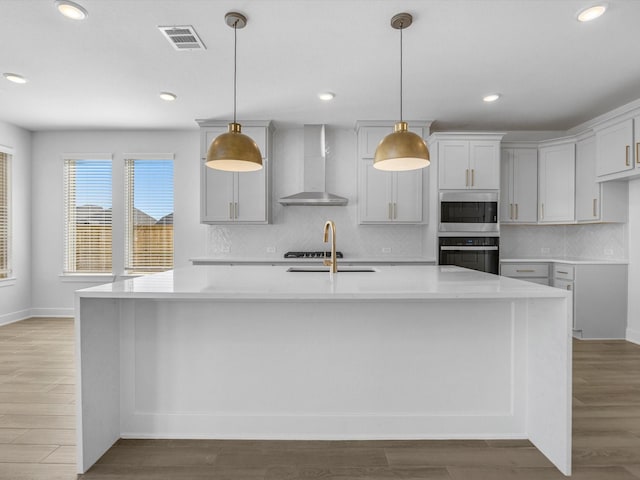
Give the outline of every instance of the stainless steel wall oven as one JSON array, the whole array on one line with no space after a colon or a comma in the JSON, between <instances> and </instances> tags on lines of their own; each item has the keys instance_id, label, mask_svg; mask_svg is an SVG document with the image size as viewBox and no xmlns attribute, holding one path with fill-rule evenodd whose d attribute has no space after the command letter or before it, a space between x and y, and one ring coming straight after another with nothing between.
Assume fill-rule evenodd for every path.
<instances>
[{"instance_id":1,"label":"stainless steel wall oven","mask_svg":"<svg viewBox=\"0 0 640 480\"><path fill-rule=\"evenodd\" d=\"M493 237L439 237L439 265L454 265L494 274L499 274L499 237L491 236Z\"/></svg>"}]
</instances>

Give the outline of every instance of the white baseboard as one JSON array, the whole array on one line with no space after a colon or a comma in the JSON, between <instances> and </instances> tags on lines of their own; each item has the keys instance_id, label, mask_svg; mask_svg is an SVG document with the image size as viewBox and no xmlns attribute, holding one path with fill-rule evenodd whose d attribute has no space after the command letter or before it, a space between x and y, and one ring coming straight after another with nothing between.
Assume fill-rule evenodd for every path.
<instances>
[{"instance_id":1,"label":"white baseboard","mask_svg":"<svg viewBox=\"0 0 640 480\"><path fill-rule=\"evenodd\" d=\"M26 319L34 317L63 317L65 318L74 317L74 308L32 308L0 315L0 326L9 324Z\"/></svg>"},{"instance_id":2,"label":"white baseboard","mask_svg":"<svg viewBox=\"0 0 640 480\"><path fill-rule=\"evenodd\" d=\"M20 311L8 313L6 314L0 315L0 325L5 325L13 323L31 317L31 309L26 309Z\"/></svg>"},{"instance_id":3,"label":"white baseboard","mask_svg":"<svg viewBox=\"0 0 640 480\"><path fill-rule=\"evenodd\" d=\"M74 308L32 308L30 311L32 317L74 317Z\"/></svg>"},{"instance_id":4,"label":"white baseboard","mask_svg":"<svg viewBox=\"0 0 640 480\"><path fill-rule=\"evenodd\" d=\"M633 343L640 345L640 331L628 328L627 327L626 334L626 340Z\"/></svg>"}]
</instances>

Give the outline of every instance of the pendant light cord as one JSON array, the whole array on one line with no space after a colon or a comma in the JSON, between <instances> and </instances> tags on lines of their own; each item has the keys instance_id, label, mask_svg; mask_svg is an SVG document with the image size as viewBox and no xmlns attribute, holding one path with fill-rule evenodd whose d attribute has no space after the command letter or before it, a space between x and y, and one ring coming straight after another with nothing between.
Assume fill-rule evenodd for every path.
<instances>
[{"instance_id":1,"label":"pendant light cord","mask_svg":"<svg viewBox=\"0 0 640 480\"><path fill-rule=\"evenodd\" d=\"M404 26L401 22L400 31L400 121L403 122L403 101L402 103L403 97L403 32Z\"/></svg>"},{"instance_id":2,"label":"pendant light cord","mask_svg":"<svg viewBox=\"0 0 640 480\"><path fill-rule=\"evenodd\" d=\"M237 96L236 92L237 86L237 26L238 20L236 20L233 25L234 31L234 94L233 117L233 123L236 123L236 105L237 99L236 101Z\"/></svg>"}]
</instances>

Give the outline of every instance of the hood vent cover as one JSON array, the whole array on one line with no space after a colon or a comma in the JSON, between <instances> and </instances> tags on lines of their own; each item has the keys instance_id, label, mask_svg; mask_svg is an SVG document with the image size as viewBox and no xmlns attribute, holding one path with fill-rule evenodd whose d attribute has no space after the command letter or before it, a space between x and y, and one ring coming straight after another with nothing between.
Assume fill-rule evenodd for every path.
<instances>
[{"instance_id":1,"label":"hood vent cover","mask_svg":"<svg viewBox=\"0 0 640 480\"><path fill-rule=\"evenodd\" d=\"M206 48L198 36L195 30L192 26L189 25L185 26L160 26L158 27L161 32L167 39L174 49L180 51L205 50Z\"/></svg>"},{"instance_id":2,"label":"hood vent cover","mask_svg":"<svg viewBox=\"0 0 640 480\"><path fill-rule=\"evenodd\" d=\"M303 175L304 177L303 192L281 198L278 203L287 206L342 206L347 205L348 199L337 195L326 192L325 185L326 146L325 141L325 125L304 125L304 156Z\"/></svg>"}]
</instances>

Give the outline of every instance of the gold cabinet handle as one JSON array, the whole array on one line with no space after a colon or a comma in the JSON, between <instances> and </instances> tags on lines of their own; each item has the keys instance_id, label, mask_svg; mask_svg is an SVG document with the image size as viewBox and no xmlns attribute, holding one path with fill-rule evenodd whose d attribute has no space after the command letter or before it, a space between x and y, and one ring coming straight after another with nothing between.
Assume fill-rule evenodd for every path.
<instances>
[{"instance_id":1,"label":"gold cabinet handle","mask_svg":"<svg viewBox=\"0 0 640 480\"><path fill-rule=\"evenodd\" d=\"M515 207L515 219L517 220L519 218L518 209L518 205L516 202Z\"/></svg>"},{"instance_id":2,"label":"gold cabinet handle","mask_svg":"<svg viewBox=\"0 0 640 480\"><path fill-rule=\"evenodd\" d=\"M640 142L636 142L635 157L637 165L638 164L640 164Z\"/></svg>"},{"instance_id":3,"label":"gold cabinet handle","mask_svg":"<svg viewBox=\"0 0 640 480\"><path fill-rule=\"evenodd\" d=\"M396 219L397 219L397 203L394 202L393 205L393 218Z\"/></svg>"},{"instance_id":4,"label":"gold cabinet handle","mask_svg":"<svg viewBox=\"0 0 640 480\"><path fill-rule=\"evenodd\" d=\"M593 216L596 217L597 217L597 198L594 198L593 201Z\"/></svg>"},{"instance_id":5,"label":"gold cabinet handle","mask_svg":"<svg viewBox=\"0 0 640 480\"><path fill-rule=\"evenodd\" d=\"M625 149L626 155L626 166L630 166L630 161L629 157L630 151L630 147L628 144Z\"/></svg>"},{"instance_id":6,"label":"gold cabinet handle","mask_svg":"<svg viewBox=\"0 0 640 480\"><path fill-rule=\"evenodd\" d=\"M237 201L234 205L234 218L237 219L239 215L239 207Z\"/></svg>"},{"instance_id":7,"label":"gold cabinet handle","mask_svg":"<svg viewBox=\"0 0 640 480\"><path fill-rule=\"evenodd\" d=\"M569 291L573 290L572 289L570 284L566 286L566 289Z\"/></svg>"},{"instance_id":8,"label":"gold cabinet handle","mask_svg":"<svg viewBox=\"0 0 640 480\"><path fill-rule=\"evenodd\" d=\"M465 186L468 187L469 185L469 169L466 169L465 172Z\"/></svg>"},{"instance_id":9,"label":"gold cabinet handle","mask_svg":"<svg viewBox=\"0 0 640 480\"><path fill-rule=\"evenodd\" d=\"M544 219L544 203L541 203L541 219Z\"/></svg>"},{"instance_id":10,"label":"gold cabinet handle","mask_svg":"<svg viewBox=\"0 0 640 480\"><path fill-rule=\"evenodd\" d=\"M229 202L229 218L232 219L234 218L233 211L233 202Z\"/></svg>"},{"instance_id":11,"label":"gold cabinet handle","mask_svg":"<svg viewBox=\"0 0 640 480\"><path fill-rule=\"evenodd\" d=\"M474 180L475 174L475 169L471 169L471 186L474 186L475 182L475 178Z\"/></svg>"},{"instance_id":12,"label":"gold cabinet handle","mask_svg":"<svg viewBox=\"0 0 640 480\"><path fill-rule=\"evenodd\" d=\"M517 269L516 272L521 273L533 273L536 271L532 269Z\"/></svg>"},{"instance_id":13,"label":"gold cabinet handle","mask_svg":"<svg viewBox=\"0 0 640 480\"><path fill-rule=\"evenodd\" d=\"M568 275L568 271L559 271L558 269L557 273Z\"/></svg>"},{"instance_id":14,"label":"gold cabinet handle","mask_svg":"<svg viewBox=\"0 0 640 480\"><path fill-rule=\"evenodd\" d=\"M510 219L513 219L514 218L513 213L513 204L510 204Z\"/></svg>"}]
</instances>

